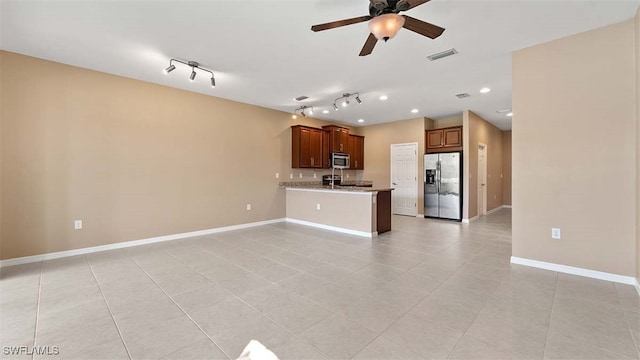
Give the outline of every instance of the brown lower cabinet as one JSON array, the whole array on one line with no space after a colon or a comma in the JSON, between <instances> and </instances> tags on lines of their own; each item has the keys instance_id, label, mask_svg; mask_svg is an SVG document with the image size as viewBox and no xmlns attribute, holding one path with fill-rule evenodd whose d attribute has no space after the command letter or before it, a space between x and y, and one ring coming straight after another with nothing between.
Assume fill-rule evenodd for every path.
<instances>
[{"instance_id":1,"label":"brown lower cabinet","mask_svg":"<svg viewBox=\"0 0 640 360\"><path fill-rule=\"evenodd\" d=\"M298 125L292 127L292 168L323 168L324 163L323 156L323 143L325 134L325 131L319 129Z\"/></svg>"},{"instance_id":2,"label":"brown lower cabinet","mask_svg":"<svg viewBox=\"0 0 640 360\"><path fill-rule=\"evenodd\" d=\"M377 196L376 202L377 212L377 233L380 234L387 232L391 230L391 221L392 217L391 210L391 190L387 190L385 191L378 191Z\"/></svg>"}]
</instances>

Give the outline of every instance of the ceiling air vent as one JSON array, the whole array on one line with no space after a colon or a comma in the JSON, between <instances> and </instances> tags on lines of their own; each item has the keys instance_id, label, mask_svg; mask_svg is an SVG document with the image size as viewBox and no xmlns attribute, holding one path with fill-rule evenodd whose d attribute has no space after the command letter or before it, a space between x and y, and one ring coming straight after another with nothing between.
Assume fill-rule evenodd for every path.
<instances>
[{"instance_id":1,"label":"ceiling air vent","mask_svg":"<svg viewBox=\"0 0 640 360\"><path fill-rule=\"evenodd\" d=\"M452 49L449 49L439 53L433 54L427 57L430 61L434 61L437 60L450 56L454 55L458 53L454 48L450 48Z\"/></svg>"},{"instance_id":2,"label":"ceiling air vent","mask_svg":"<svg viewBox=\"0 0 640 360\"><path fill-rule=\"evenodd\" d=\"M461 93L459 94L458 94L455 96L461 99L470 97L470 94L466 93Z\"/></svg>"},{"instance_id":3,"label":"ceiling air vent","mask_svg":"<svg viewBox=\"0 0 640 360\"><path fill-rule=\"evenodd\" d=\"M300 96L293 99L297 101L302 101L308 99L308 97L306 96Z\"/></svg>"}]
</instances>

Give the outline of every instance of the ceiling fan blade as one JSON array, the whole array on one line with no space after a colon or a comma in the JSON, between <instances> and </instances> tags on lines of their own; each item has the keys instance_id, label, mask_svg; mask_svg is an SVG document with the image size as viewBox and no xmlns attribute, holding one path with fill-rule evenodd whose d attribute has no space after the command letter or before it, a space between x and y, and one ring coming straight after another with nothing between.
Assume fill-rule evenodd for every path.
<instances>
[{"instance_id":1,"label":"ceiling fan blade","mask_svg":"<svg viewBox=\"0 0 640 360\"><path fill-rule=\"evenodd\" d=\"M360 56L367 56L367 55L371 54L377 42L378 41L376 37L371 33L367 39L359 55Z\"/></svg>"},{"instance_id":2,"label":"ceiling fan blade","mask_svg":"<svg viewBox=\"0 0 640 360\"><path fill-rule=\"evenodd\" d=\"M373 18L368 15L354 18L341 20L323 24L313 25L311 28L312 31L316 32L335 28L367 21Z\"/></svg>"},{"instance_id":3,"label":"ceiling fan blade","mask_svg":"<svg viewBox=\"0 0 640 360\"><path fill-rule=\"evenodd\" d=\"M401 15L406 19L403 27L407 29L432 39L439 37L446 29L440 27L405 15Z\"/></svg>"},{"instance_id":4,"label":"ceiling fan blade","mask_svg":"<svg viewBox=\"0 0 640 360\"><path fill-rule=\"evenodd\" d=\"M409 2L409 7L406 9L408 10L423 4L428 2L431 0L407 0L408 4Z\"/></svg>"}]
</instances>

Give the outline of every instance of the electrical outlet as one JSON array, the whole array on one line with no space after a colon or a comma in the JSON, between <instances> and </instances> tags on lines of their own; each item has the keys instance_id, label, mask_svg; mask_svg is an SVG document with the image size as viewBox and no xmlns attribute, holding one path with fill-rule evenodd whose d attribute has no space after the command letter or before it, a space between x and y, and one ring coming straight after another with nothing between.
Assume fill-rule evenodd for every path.
<instances>
[{"instance_id":1,"label":"electrical outlet","mask_svg":"<svg viewBox=\"0 0 640 360\"><path fill-rule=\"evenodd\" d=\"M318 203L316 206L316 210L320 210L321 208L320 204Z\"/></svg>"},{"instance_id":2,"label":"electrical outlet","mask_svg":"<svg viewBox=\"0 0 640 360\"><path fill-rule=\"evenodd\" d=\"M349 178L349 174L347 172L346 177L347 178Z\"/></svg>"},{"instance_id":3,"label":"electrical outlet","mask_svg":"<svg viewBox=\"0 0 640 360\"><path fill-rule=\"evenodd\" d=\"M252 209L252 205L251 204L247 204L246 207L247 211L250 211Z\"/></svg>"},{"instance_id":4,"label":"electrical outlet","mask_svg":"<svg viewBox=\"0 0 640 360\"><path fill-rule=\"evenodd\" d=\"M293 175L294 176L291 172L290 177L290 179L293 179Z\"/></svg>"},{"instance_id":5,"label":"electrical outlet","mask_svg":"<svg viewBox=\"0 0 640 360\"><path fill-rule=\"evenodd\" d=\"M299 178L303 178L303 174L301 173L299 173Z\"/></svg>"},{"instance_id":6,"label":"electrical outlet","mask_svg":"<svg viewBox=\"0 0 640 360\"><path fill-rule=\"evenodd\" d=\"M83 228L83 224L82 220L75 220L74 223L74 229L77 230L81 229Z\"/></svg>"},{"instance_id":7,"label":"electrical outlet","mask_svg":"<svg viewBox=\"0 0 640 360\"><path fill-rule=\"evenodd\" d=\"M314 171L313 178L316 179L317 177L317 175Z\"/></svg>"},{"instance_id":8,"label":"electrical outlet","mask_svg":"<svg viewBox=\"0 0 640 360\"><path fill-rule=\"evenodd\" d=\"M276 172L275 177L277 180L280 176L280 174L278 173L277 174Z\"/></svg>"},{"instance_id":9,"label":"electrical outlet","mask_svg":"<svg viewBox=\"0 0 640 360\"><path fill-rule=\"evenodd\" d=\"M561 229L559 228L552 228L551 233L552 240L553 239L561 239Z\"/></svg>"}]
</instances>

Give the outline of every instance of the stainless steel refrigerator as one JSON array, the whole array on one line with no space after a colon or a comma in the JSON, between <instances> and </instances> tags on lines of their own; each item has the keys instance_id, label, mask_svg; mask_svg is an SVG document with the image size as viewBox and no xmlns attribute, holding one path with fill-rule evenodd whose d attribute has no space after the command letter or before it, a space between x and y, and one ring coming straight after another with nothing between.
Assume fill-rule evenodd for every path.
<instances>
[{"instance_id":1,"label":"stainless steel refrigerator","mask_svg":"<svg viewBox=\"0 0 640 360\"><path fill-rule=\"evenodd\" d=\"M425 217L446 219L462 221L462 152L450 152L448 153L436 153L424 155L424 213Z\"/></svg>"}]
</instances>

